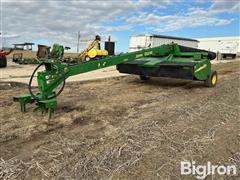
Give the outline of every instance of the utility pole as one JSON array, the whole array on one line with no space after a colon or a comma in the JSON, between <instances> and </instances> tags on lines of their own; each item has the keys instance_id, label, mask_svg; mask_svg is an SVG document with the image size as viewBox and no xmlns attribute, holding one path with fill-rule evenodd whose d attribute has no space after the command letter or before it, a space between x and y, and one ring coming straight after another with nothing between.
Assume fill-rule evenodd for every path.
<instances>
[{"instance_id":1,"label":"utility pole","mask_svg":"<svg viewBox=\"0 0 240 180\"><path fill-rule=\"evenodd\" d=\"M80 31L78 31L78 35L77 40L78 38L77 45L77 53L79 53L79 47L80 35Z\"/></svg>"},{"instance_id":2,"label":"utility pole","mask_svg":"<svg viewBox=\"0 0 240 180\"><path fill-rule=\"evenodd\" d=\"M2 10L3 3L2 5L2 0L0 0L0 48L3 49L3 14L2 12L3 8Z\"/></svg>"}]
</instances>

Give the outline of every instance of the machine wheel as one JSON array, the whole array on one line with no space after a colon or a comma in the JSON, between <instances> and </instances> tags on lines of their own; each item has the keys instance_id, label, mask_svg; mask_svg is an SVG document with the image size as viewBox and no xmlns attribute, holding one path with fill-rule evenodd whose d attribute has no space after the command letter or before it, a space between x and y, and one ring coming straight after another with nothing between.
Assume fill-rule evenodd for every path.
<instances>
[{"instance_id":1,"label":"machine wheel","mask_svg":"<svg viewBox=\"0 0 240 180\"><path fill-rule=\"evenodd\" d=\"M5 68L7 65L7 59L3 57L4 58L0 58L0 68Z\"/></svg>"},{"instance_id":2,"label":"machine wheel","mask_svg":"<svg viewBox=\"0 0 240 180\"><path fill-rule=\"evenodd\" d=\"M150 78L150 76L148 76L140 75L140 79L144 81L151 79Z\"/></svg>"},{"instance_id":3,"label":"machine wheel","mask_svg":"<svg viewBox=\"0 0 240 180\"><path fill-rule=\"evenodd\" d=\"M217 72L215 71L211 71L210 75L206 81L205 79L205 85L208 87L212 87L216 86L218 78Z\"/></svg>"}]
</instances>

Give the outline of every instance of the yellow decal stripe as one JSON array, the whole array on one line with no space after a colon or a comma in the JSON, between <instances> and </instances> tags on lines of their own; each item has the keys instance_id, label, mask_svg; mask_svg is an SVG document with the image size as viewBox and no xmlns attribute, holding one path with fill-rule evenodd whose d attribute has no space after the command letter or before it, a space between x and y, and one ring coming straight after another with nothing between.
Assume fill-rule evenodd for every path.
<instances>
[{"instance_id":1,"label":"yellow decal stripe","mask_svg":"<svg viewBox=\"0 0 240 180\"><path fill-rule=\"evenodd\" d=\"M196 68L195 73L200 71L207 67L207 65L205 64L203 65L197 69Z\"/></svg>"},{"instance_id":2,"label":"yellow decal stripe","mask_svg":"<svg viewBox=\"0 0 240 180\"><path fill-rule=\"evenodd\" d=\"M142 57L143 57L143 54L137 54L135 57L137 58Z\"/></svg>"}]
</instances>

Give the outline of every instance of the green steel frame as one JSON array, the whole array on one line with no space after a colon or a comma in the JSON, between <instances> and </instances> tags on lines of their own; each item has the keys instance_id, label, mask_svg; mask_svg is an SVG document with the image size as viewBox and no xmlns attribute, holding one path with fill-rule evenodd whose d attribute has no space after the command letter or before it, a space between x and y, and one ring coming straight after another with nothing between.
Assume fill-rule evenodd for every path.
<instances>
[{"instance_id":1,"label":"green steel frame","mask_svg":"<svg viewBox=\"0 0 240 180\"><path fill-rule=\"evenodd\" d=\"M38 85L39 93L35 94L31 93L31 85L32 77L29 84L30 90L30 94L28 95L18 96L14 97L14 101L18 101L20 103L22 112L26 112L26 104L35 102L42 112L48 112L49 118L51 118L54 111L57 107L57 103L56 96L59 94L55 92L56 88L63 84L68 77L87 72L119 64L136 60L140 59L139 60L150 57L155 57L156 61L151 61L143 65L147 67L154 67L159 66L159 61L170 62L197 62L194 68L194 75L197 80L206 80L211 72L211 64L208 58L208 52L181 52L179 46L176 44L171 44L167 45L164 45L157 47L145 49L139 51L127 53L122 54L114 56L86 62L82 62L77 64L66 64L62 63L57 59L41 59L42 63L38 66L45 65L45 70L37 73L37 81Z\"/></svg>"}]
</instances>

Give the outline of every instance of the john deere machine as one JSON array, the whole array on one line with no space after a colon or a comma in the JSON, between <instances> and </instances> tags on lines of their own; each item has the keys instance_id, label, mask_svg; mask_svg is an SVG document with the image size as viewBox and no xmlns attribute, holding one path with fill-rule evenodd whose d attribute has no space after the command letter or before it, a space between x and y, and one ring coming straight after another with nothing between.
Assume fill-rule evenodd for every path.
<instances>
[{"instance_id":1,"label":"john deere machine","mask_svg":"<svg viewBox=\"0 0 240 180\"><path fill-rule=\"evenodd\" d=\"M60 61L60 57L55 56L54 58L42 58L41 63L37 66L32 75L29 82L29 94L14 97L14 101L20 102L22 112L26 112L26 105L29 103L36 103L37 107L43 112L47 112L50 119L57 106L57 96L59 96L63 90L65 85L65 82L68 77L107 67L117 65L118 72L123 73L134 74L139 75L142 80L147 80L151 77L169 77L203 81L207 87L214 87L217 82L217 72L212 70L210 61L216 57L216 54L212 52L180 46L176 44L167 44L162 46L145 49L139 51L121 54L119 55L110 55L108 56L72 64L64 63ZM33 93L32 88L32 82L36 71L37 73L37 80L39 93ZM37 72L37 71L41 66L45 66L45 71ZM112 51L112 49L107 46L106 51Z\"/></svg>"}]
</instances>

